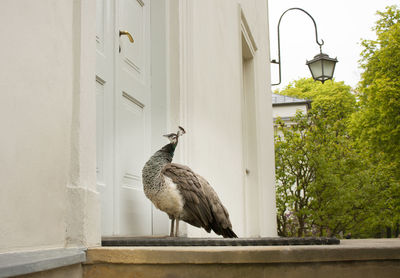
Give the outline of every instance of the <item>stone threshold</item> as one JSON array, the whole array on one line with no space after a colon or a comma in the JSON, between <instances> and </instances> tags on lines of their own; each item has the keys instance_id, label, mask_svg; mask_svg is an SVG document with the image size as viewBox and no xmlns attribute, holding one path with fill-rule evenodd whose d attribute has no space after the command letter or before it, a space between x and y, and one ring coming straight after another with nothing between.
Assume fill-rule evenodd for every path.
<instances>
[{"instance_id":1,"label":"stone threshold","mask_svg":"<svg viewBox=\"0 0 400 278\"><path fill-rule=\"evenodd\" d=\"M86 249L80 248L60 248L56 249L43 250L23 252L9 252L0 254L0 277L7 277L34 273L72 265L76 264L80 264L86 261Z\"/></svg>"},{"instance_id":2,"label":"stone threshold","mask_svg":"<svg viewBox=\"0 0 400 278\"><path fill-rule=\"evenodd\" d=\"M104 237L102 240L102 246L276 246L299 245L329 245L340 244L340 240L334 238L320 237L298 238L262 237L264 238L198 238L176 237Z\"/></svg>"},{"instance_id":3,"label":"stone threshold","mask_svg":"<svg viewBox=\"0 0 400 278\"><path fill-rule=\"evenodd\" d=\"M85 264L185 264L265 264L288 263L300 263L362 261L389 261L400 260L400 239L372 239L368 240L342 240L340 245L317 245L259 246L194 246L144 247L101 247L89 248L87 252L87 260Z\"/></svg>"}]
</instances>

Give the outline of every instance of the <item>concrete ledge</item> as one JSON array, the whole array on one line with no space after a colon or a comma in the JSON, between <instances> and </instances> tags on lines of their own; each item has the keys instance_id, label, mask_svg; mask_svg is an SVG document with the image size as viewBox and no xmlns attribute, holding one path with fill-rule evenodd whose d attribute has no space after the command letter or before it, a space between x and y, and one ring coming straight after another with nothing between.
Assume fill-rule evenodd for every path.
<instances>
[{"instance_id":1,"label":"concrete ledge","mask_svg":"<svg viewBox=\"0 0 400 278\"><path fill-rule=\"evenodd\" d=\"M87 259L86 264L261 264L284 263L304 263L327 262L356 261L400 260L400 239L386 240L343 240L340 245L308 246L256 246L222 247L104 247L90 248L87 253Z\"/></svg>"},{"instance_id":2,"label":"concrete ledge","mask_svg":"<svg viewBox=\"0 0 400 278\"><path fill-rule=\"evenodd\" d=\"M369 261L367 262L359 261L357 262L325 263L271 264L208 264L204 265L194 264L164 265L128 265L124 264L108 265L101 264L84 266L84 278L130 278L134 277L147 278L202 278L207 277L230 278L317 278L399 278L400 268L398 261Z\"/></svg>"},{"instance_id":3,"label":"concrete ledge","mask_svg":"<svg viewBox=\"0 0 400 278\"><path fill-rule=\"evenodd\" d=\"M78 248L63 248L61 249L56 249L35 251L6 253L0 254L0 277L6 277L26 274L58 268L85 262L86 258L85 250Z\"/></svg>"},{"instance_id":4,"label":"concrete ledge","mask_svg":"<svg viewBox=\"0 0 400 278\"><path fill-rule=\"evenodd\" d=\"M400 277L400 240L342 240L340 245L278 246L184 247L102 247L89 249L87 255L88 260L83 266L84 278L112 278L116 277L123 278L139 277L144 278L165 278L169 277L182 278L201 278L205 277L234 278L250 277L279 278L309 278L313 277L336 278L396 278Z\"/></svg>"}]
</instances>

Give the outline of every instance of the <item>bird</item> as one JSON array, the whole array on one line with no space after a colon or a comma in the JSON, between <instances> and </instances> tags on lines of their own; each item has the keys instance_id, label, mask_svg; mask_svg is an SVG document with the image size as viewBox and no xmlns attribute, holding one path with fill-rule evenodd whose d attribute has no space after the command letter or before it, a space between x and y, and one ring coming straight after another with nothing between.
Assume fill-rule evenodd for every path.
<instances>
[{"instance_id":1,"label":"bird","mask_svg":"<svg viewBox=\"0 0 400 278\"><path fill-rule=\"evenodd\" d=\"M228 211L221 202L217 194L205 178L197 174L187 166L172 162L175 150L178 144L179 137L186 133L185 129L179 126L177 133L171 133L163 136L168 138L170 142L154 153L144 165L142 172L143 189L146 196L158 209L166 213L171 220L170 237L177 237L179 232L179 221L181 220L194 226L205 229L209 233L213 230L217 235L221 235L225 238L238 238L232 229ZM174 230L174 222L177 223Z\"/></svg>"}]
</instances>

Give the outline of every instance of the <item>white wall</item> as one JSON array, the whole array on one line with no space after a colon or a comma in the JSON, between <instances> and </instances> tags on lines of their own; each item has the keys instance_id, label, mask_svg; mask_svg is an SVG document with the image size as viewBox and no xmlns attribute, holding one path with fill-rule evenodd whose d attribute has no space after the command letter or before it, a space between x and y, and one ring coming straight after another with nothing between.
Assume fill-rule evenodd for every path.
<instances>
[{"instance_id":1,"label":"white wall","mask_svg":"<svg viewBox=\"0 0 400 278\"><path fill-rule=\"evenodd\" d=\"M100 238L93 229L98 229L98 216L83 203L98 204L95 189L95 172L90 168L95 157L95 146L90 145L96 129L92 124L94 96L94 78L89 70L94 66L94 52L88 40L80 38L94 35L94 1L85 1L84 6L78 1L62 0L22 1L6 0L0 2L0 35L2 39L0 46L0 124L2 131L0 138L0 224L0 252L55 247L63 247L67 245L98 244ZM85 21L93 21L89 26ZM84 115L78 111L86 111Z\"/></svg>"},{"instance_id":2,"label":"white wall","mask_svg":"<svg viewBox=\"0 0 400 278\"><path fill-rule=\"evenodd\" d=\"M185 1L180 8L180 45L182 53L180 59L180 95L171 91L171 110L180 109L181 116L178 120L174 117L172 125L178 121L188 130L179 147L181 155L178 159L187 164L198 173L206 177L217 192L230 213L234 231L240 236L246 236L243 182L244 178L243 157L242 102L242 55L240 25L240 3L258 49L254 55L256 117L257 123L258 161L260 189L259 234L265 236L276 236L274 173L273 132L269 64L269 46L266 1L215 1L211 0L199 1ZM197 229L189 227L188 234L198 236L206 234ZM177 99L181 100L180 104L175 103Z\"/></svg>"},{"instance_id":3,"label":"white wall","mask_svg":"<svg viewBox=\"0 0 400 278\"><path fill-rule=\"evenodd\" d=\"M273 116L274 118L281 117L281 118L288 117L294 117L298 111L300 111L304 114L308 113L307 112L307 105L305 104L299 104L298 105L294 105L274 106L273 109Z\"/></svg>"},{"instance_id":4,"label":"white wall","mask_svg":"<svg viewBox=\"0 0 400 278\"><path fill-rule=\"evenodd\" d=\"M95 53L95 1L45 0L40 1L20 0L5 0L0 3L0 34L3 42L0 46L0 125L2 129L0 140L0 252L70 246L91 246L100 244L100 212L95 173L95 95L94 91ZM170 23L167 60L168 108L170 128L182 123L188 132L176 157L209 180L230 212L234 230L241 236L245 235L243 200L243 158L241 70L242 61L239 2L258 48L254 56L258 159L260 190L260 235L276 235L272 114L270 93L267 13L266 0L236 1L190 0L184 1L170 0L168 19ZM187 234L194 235L201 233L192 229Z\"/></svg>"}]
</instances>

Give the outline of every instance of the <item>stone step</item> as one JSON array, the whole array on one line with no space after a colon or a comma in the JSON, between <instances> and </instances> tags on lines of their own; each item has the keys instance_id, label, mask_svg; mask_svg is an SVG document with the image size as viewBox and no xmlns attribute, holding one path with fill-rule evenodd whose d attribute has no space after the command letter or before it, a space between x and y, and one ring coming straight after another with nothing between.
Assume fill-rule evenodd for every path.
<instances>
[{"instance_id":1,"label":"stone step","mask_svg":"<svg viewBox=\"0 0 400 278\"><path fill-rule=\"evenodd\" d=\"M198 238L176 237L104 237L102 240L102 246L276 246L299 245L335 245L340 244L340 240L336 238L319 237L299 238L261 237L263 238Z\"/></svg>"},{"instance_id":2,"label":"stone step","mask_svg":"<svg viewBox=\"0 0 400 278\"><path fill-rule=\"evenodd\" d=\"M84 278L129 278L133 277L150 278L198 278L209 277L228 278L257 277L280 278L310 278L314 277L335 278L376 278L400 278L400 238L391 240L341 240L340 244L322 245L229 246L118 246L89 248L87 252L87 260L83 267L84 271ZM175 239L184 243L185 239Z\"/></svg>"}]
</instances>

